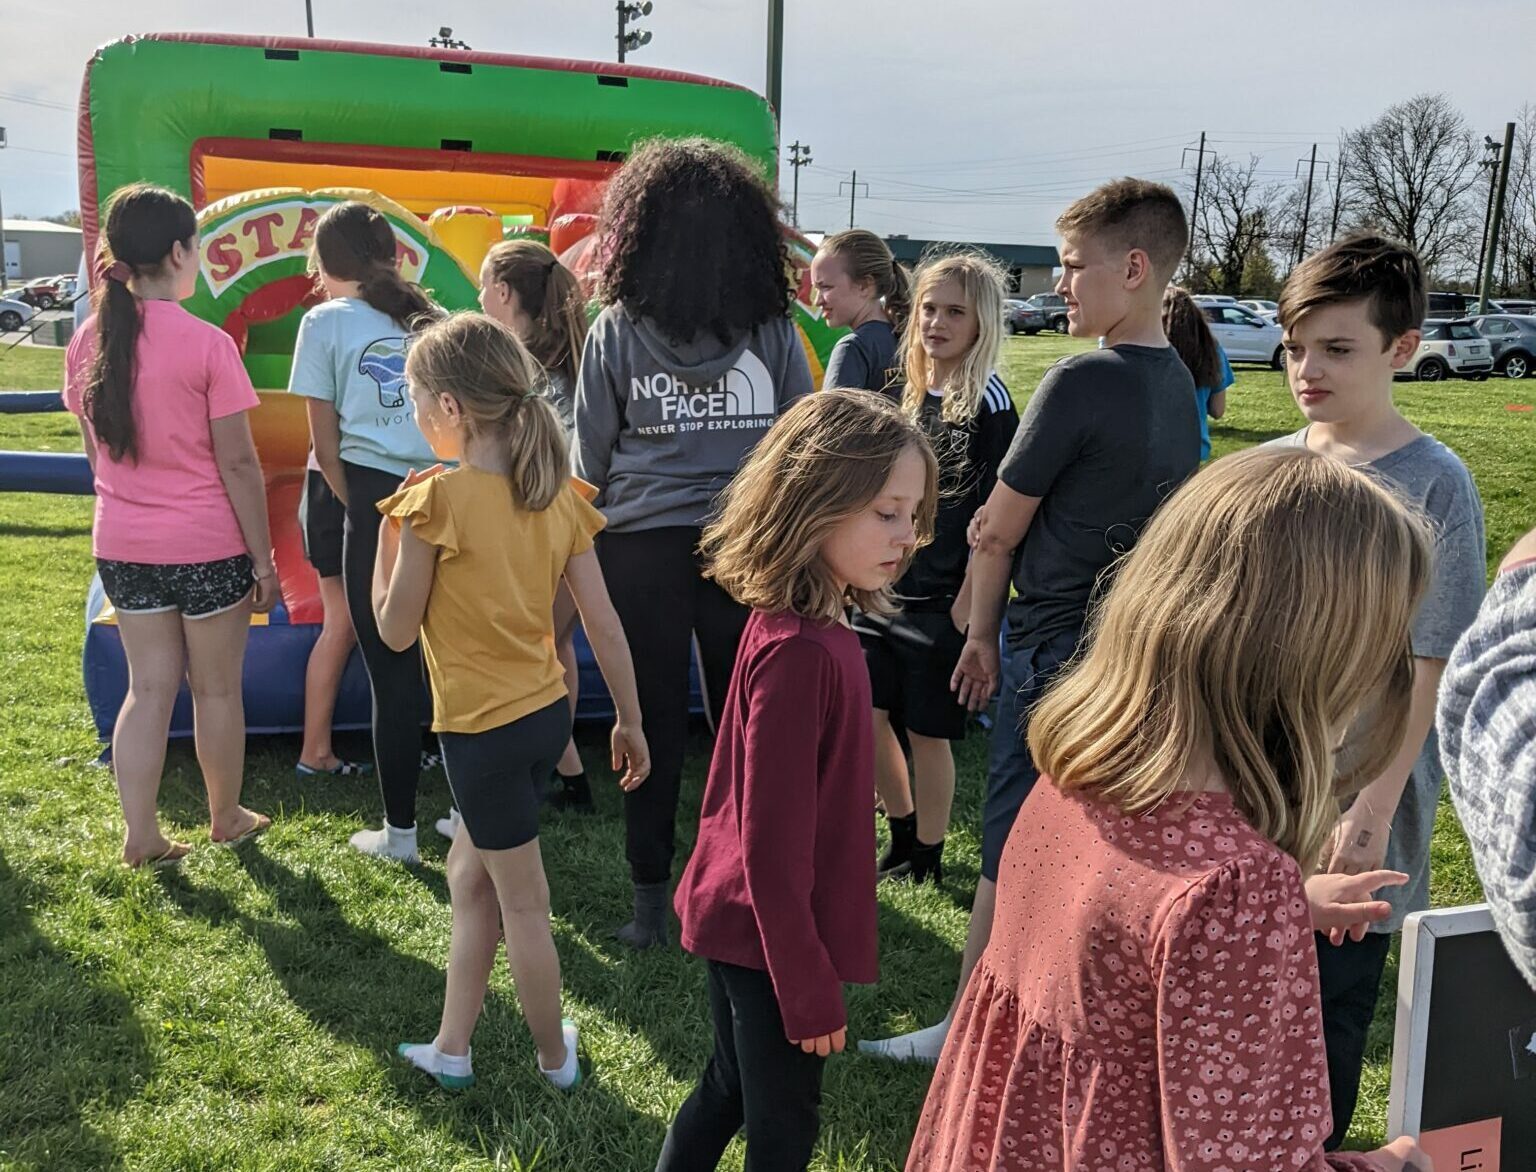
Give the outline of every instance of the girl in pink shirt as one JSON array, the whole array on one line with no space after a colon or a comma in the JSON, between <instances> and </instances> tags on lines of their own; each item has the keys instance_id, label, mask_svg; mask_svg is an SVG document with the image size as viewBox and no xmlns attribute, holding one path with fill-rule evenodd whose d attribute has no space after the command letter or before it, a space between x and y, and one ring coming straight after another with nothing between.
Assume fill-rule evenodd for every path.
<instances>
[{"instance_id":1,"label":"girl in pink shirt","mask_svg":"<svg viewBox=\"0 0 1536 1172\"><path fill-rule=\"evenodd\" d=\"M177 303L193 294L197 273L196 217L190 204L173 192L141 183L117 191L108 207L104 235L111 262L97 288L94 312L66 354L65 404L79 419L97 497L93 542L99 576L115 611L129 670L128 691L114 729L111 753L127 828L122 858L131 866L174 864L190 849L165 837L157 821L156 802L173 703L184 677L191 688L197 753L208 793L213 841L232 844L265 829L270 820L240 805L245 736L240 674L251 612L269 610L277 595L262 475L245 413L259 403L231 337L184 311Z\"/></svg>"},{"instance_id":2,"label":"girl in pink shirt","mask_svg":"<svg viewBox=\"0 0 1536 1172\"><path fill-rule=\"evenodd\" d=\"M993 935L958 1005L908 1160L908 1172L1098 1169L1427 1171L1430 1163L1407 1137L1372 1153L1324 1154L1331 1125L1314 934L1316 919L1305 886L1339 816L1339 789L1374 777L1395 752L1408 716L1411 683L1409 623L1430 574L1429 535L1383 487L1341 463L1301 451L1259 449L1218 461L1191 481L1157 512L1093 619L1087 653L1047 693L1028 722L1029 748L1043 775L1017 818L1001 859ZM1334 884L1330 893L1360 899L1383 879L1379 871ZM1375 715L1342 763L1335 754L1359 712ZM1374 906L1361 902L1345 920L1363 922Z\"/></svg>"},{"instance_id":3,"label":"girl in pink shirt","mask_svg":"<svg viewBox=\"0 0 1536 1172\"><path fill-rule=\"evenodd\" d=\"M849 604L881 614L893 610L889 589L907 567L915 547L931 538L936 504L936 464L924 434L887 401L867 391L803 397L776 422L723 494L719 515L702 536L707 571L735 600L752 609L736 656L702 805L698 838L675 895L685 949L705 959L715 1040L713 1055L666 1137L657 1172L711 1169L737 1131L746 1128L747 1169L804 1170L818 1135L822 1060L845 1045L844 982L870 983L876 976L873 740L869 678L859 641L845 617Z\"/></svg>"}]
</instances>

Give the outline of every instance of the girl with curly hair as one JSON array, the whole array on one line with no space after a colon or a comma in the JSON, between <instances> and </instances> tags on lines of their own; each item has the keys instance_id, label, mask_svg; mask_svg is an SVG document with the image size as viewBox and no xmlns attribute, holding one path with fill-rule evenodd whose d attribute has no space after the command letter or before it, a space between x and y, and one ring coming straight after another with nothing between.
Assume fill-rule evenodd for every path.
<instances>
[{"instance_id":1,"label":"girl with curly hair","mask_svg":"<svg viewBox=\"0 0 1536 1172\"><path fill-rule=\"evenodd\" d=\"M808 364L791 319L790 262L778 221L778 200L756 165L734 148L701 139L657 140L642 145L609 184L602 218L599 296L604 305L586 339L575 396L575 474L597 487L607 526L598 539L598 555L634 657L641 708L654 759L650 782L625 796L627 851L634 887L634 919L618 931L620 941L639 949L665 942L676 811L687 729L689 650L696 639L706 706L716 725L748 611L702 573L697 545L714 500L783 409L813 388Z\"/></svg>"}]
</instances>

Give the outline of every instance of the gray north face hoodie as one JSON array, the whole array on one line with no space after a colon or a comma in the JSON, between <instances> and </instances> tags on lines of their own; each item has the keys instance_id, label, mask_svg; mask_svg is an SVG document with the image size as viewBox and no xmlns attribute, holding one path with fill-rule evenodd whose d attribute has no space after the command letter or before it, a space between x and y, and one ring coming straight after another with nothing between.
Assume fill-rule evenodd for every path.
<instances>
[{"instance_id":1,"label":"gray north face hoodie","mask_svg":"<svg viewBox=\"0 0 1536 1172\"><path fill-rule=\"evenodd\" d=\"M600 490L595 504L605 513L610 531L625 532L672 526L702 526L715 498L780 413L814 387L797 330L788 318L772 319L727 345L710 334L682 343L664 337L650 321L630 317L616 304L600 313L587 336L575 397L574 472Z\"/></svg>"}]
</instances>

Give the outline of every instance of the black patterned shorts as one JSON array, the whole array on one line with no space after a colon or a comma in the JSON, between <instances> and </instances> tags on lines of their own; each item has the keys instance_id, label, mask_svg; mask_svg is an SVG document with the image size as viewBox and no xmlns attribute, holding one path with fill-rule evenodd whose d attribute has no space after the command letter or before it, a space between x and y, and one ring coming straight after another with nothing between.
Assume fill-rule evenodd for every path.
<instances>
[{"instance_id":1,"label":"black patterned shorts","mask_svg":"<svg viewBox=\"0 0 1536 1172\"><path fill-rule=\"evenodd\" d=\"M186 618L205 618L232 609L251 593L253 586L253 563L247 554L209 562L185 564L149 564L97 559L97 568L107 597L118 612L128 614L179 612Z\"/></svg>"}]
</instances>

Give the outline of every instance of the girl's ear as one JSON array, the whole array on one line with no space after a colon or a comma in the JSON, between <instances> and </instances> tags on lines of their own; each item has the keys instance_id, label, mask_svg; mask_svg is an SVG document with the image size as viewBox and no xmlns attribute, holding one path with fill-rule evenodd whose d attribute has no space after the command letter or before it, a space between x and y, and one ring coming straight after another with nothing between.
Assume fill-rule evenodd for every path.
<instances>
[{"instance_id":1,"label":"girl's ear","mask_svg":"<svg viewBox=\"0 0 1536 1172\"><path fill-rule=\"evenodd\" d=\"M437 407L445 417L455 423L459 422L462 413L460 405L450 394L440 392L435 397Z\"/></svg>"}]
</instances>

